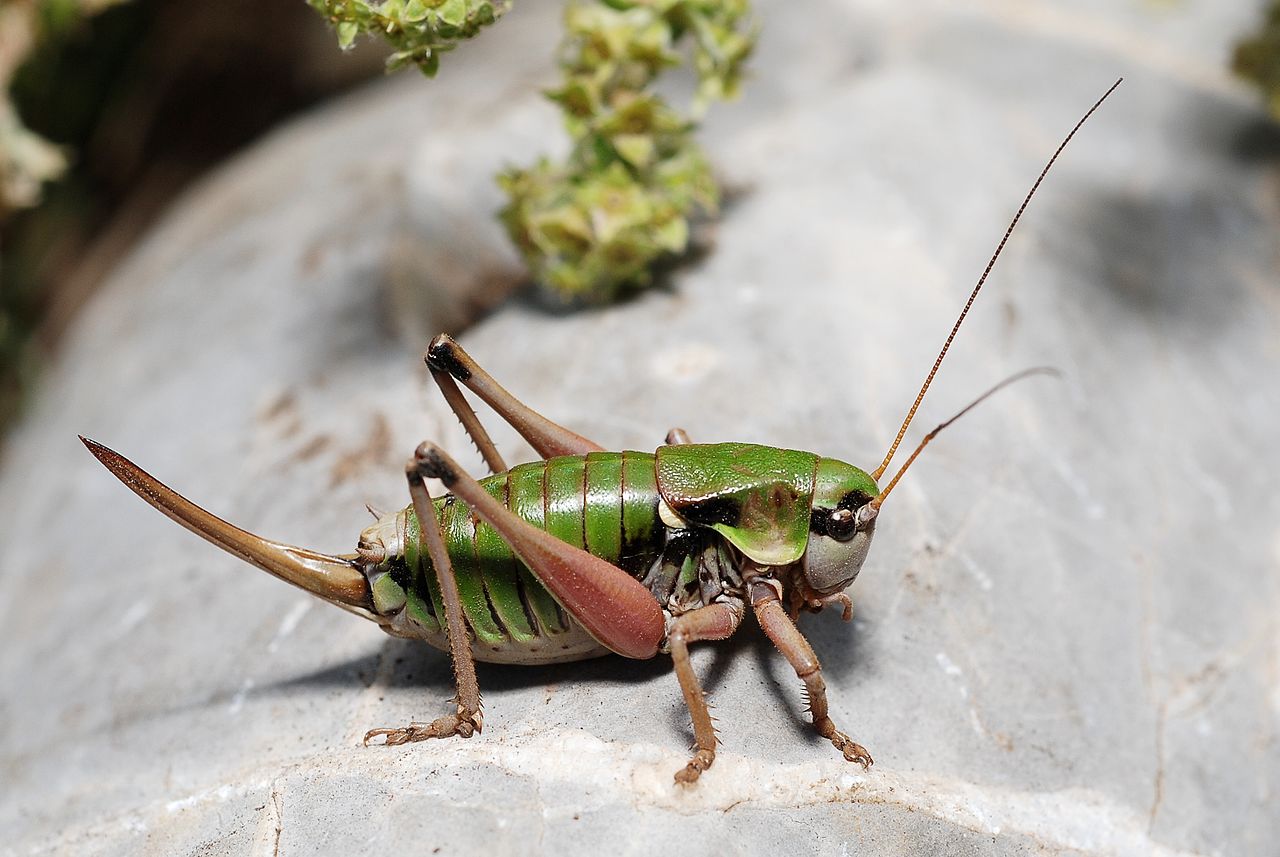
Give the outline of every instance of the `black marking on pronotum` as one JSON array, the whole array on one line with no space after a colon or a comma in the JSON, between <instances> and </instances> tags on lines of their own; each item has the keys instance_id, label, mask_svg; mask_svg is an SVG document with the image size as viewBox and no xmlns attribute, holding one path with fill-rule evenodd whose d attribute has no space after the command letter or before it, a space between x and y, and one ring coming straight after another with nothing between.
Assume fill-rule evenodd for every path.
<instances>
[{"instance_id":1,"label":"black marking on pronotum","mask_svg":"<svg viewBox=\"0 0 1280 857\"><path fill-rule=\"evenodd\" d=\"M729 496L714 496L703 499L673 503L673 508L683 519L700 526L711 526L715 524L730 526L737 526L741 519L741 503L737 498Z\"/></svg>"},{"instance_id":2,"label":"black marking on pronotum","mask_svg":"<svg viewBox=\"0 0 1280 857\"><path fill-rule=\"evenodd\" d=\"M453 349L453 341L439 338L430 344L427 353L427 365L432 369L445 372L457 379L463 381L469 380L472 374L458 359Z\"/></svg>"}]
</instances>

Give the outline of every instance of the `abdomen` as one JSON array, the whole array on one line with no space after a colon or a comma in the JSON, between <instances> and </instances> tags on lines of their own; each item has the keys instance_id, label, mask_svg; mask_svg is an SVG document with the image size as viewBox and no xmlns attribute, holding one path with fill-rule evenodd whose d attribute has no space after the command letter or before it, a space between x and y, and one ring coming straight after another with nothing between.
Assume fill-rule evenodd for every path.
<instances>
[{"instance_id":1,"label":"abdomen","mask_svg":"<svg viewBox=\"0 0 1280 857\"><path fill-rule=\"evenodd\" d=\"M658 517L658 495L652 453L598 453L581 456L567 456L523 464L480 481L487 491L515 514L563 541L582 548L641 579L661 554L666 532ZM490 524L473 519L467 506L449 494L434 501L455 573L464 614L474 636L473 649L476 660L505 663L543 663L582 659L608 653L563 611ZM416 518L411 507L400 513L404 519L404 556L392 559L391 575L407 591L406 614L418 636L439 648L448 650L441 622L443 607L435 572L420 540Z\"/></svg>"}]
</instances>

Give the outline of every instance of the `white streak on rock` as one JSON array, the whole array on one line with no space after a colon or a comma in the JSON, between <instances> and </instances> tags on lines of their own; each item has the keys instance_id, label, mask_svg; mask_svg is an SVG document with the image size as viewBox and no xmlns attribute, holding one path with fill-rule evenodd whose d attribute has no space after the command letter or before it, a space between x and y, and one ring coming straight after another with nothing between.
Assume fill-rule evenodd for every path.
<instances>
[{"instance_id":1,"label":"white streak on rock","mask_svg":"<svg viewBox=\"0 0 1280 857\"><path fill-rule=\"evenodd\" d=\"M962 564L975 580L983 591L991 591L994 586L992 578L975 562L967 554L960 554L959 558Z\"/></svg>"},{"instance_id":2,"label":"white streak on rock","mask_svg":"<svg viewBox=\"0 0 1280 857\"><path fill-rule=\"evenodd\" d=\"M278 649L281 642L294 632L303 617L311 608L314 602L311 598L299 600L284 616L276 633L267 646L267 653L274 653Z\"/></svg>"},{"instance_id":3,"label":"white streak on rock","mask_svg":"<svg viewBox=\"0 0 1280 857\"><path fill-rule=\"evenodd\" d=\"M1234 516L1234 508L1230 500L1230 491L1224 484L1205 469L1193 454L1183 459L1190 474L1195 480L1195 487L1203 492L1209 498L1216 517L1221 521L1228 521Z\"/></svg>"},{"instance_id":4,"label":"white streak on rock","mask_svg":"<svg viewBox=\"0 0 1280 857\"><path fill-rule=\"evenodd\" d=\"M987 836L1025 836L1050 851L1068 849L1094 855L1176 857L1187 854L1151 840L1142 814L1091 789L1075 788L1045 792L1027 792L914 771L897 771L878 765L871 773L851 772L847 764L834 759L785 765L721 752L714 767L692 788L676 787L671 774L685 762L681 754L655 745L608 743L579 730L558 730L510 741L456 741L433 745L432 768L461 771L492 765L536 784L544 798L543 815L552 815L571 806L574 812L586 812L623 802L642 808L692 815L708 811L729 812L741 805L782 809L824 804L897 806ZM428 787L422 783L422 752L411 748L395 755L357 748L324 754L322 767L311 757L293 759L289 766L305 779L376 780L402 798L415 798ZM157 825L167 815L265 790L283 768L278 760L260 770L246 771L239 780L204 789L180 799L130 812L131 824ZM104 824L64 830L58 837L35 846L31 853L53 850L86 835L107 832ZM118 830L121 818L110 823Z\"/></svg>"},{"instance_id":5,"label":"white streak on rock","mask_svg":"<svg viewBox=\"0 0 1280 857\"><path fill-rule=\"evenodd\" d=\"M246 678L239 689L234 695L228 707L228 714L233 716L238 714L241 710L248 695L251 691L255 684L252 678Z\"/></svg>"},{"instance_id":6,"label":"white streak on rock","mask_svg":"<svg viewBox=\"0 0 1280 857\"><path fill-rule=\"evenodd\" d=\"M208 803L224 803L233 798L261 790L268 786L269 781L264 779L256 779L248 782L224 784L194 793L186 797L167 802L163 807L164 812L171 814ZM138 813L133 817L139 817Z\"/></svg>"},{"instance_id":7,"label":"white streak on rock","mask_svg":"<svg viewBox=\"0 0 1280 857\"><path fill-rule=\"evenodd\" d=\"M1106 511L1105 506L1093 496L1084 480L1074 471L1066 460L1056 457L1052 457L1048 460L1061 478L1075 495L1087 517L1092 520L1100 520L1105 517Z\"/></svg>"}]
</instances>

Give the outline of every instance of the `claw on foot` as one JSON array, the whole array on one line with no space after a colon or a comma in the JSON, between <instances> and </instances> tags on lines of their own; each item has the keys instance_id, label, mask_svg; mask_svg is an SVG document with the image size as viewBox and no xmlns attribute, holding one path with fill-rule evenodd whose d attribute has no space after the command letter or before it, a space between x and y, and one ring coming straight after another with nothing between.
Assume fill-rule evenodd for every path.
<instances>
[{"instance_id":1,"label":"claw on foot","mask_svg":"<svg viewBox=\"0 0 1280 857\"><path fill-rule=\"evenodd\" d=\"M860 763L866 771L875 762L865 748L853 741L844 733L836 729L830 718L825 717L815 721L815 728L821 736L829 739L836 748L841 751L847 761Z\"/></svg>"},{"instance_id":2,"label":"claw on foot","mask_svg":"<svg viewBox=\"0 0 1280 857\"><path fill-rule=\"evenodd\" d=\"M865 748L853 741L846 735L840 732L836 732L829 737L834 746L841 751L847 761L855 762L861 764L864 770L868 769L875 762Z\"/></svg>"},{"instance_id":3,"label":"claw on foot","mask_svg":"<svg viewBox=\"0 0 1280 857\"><path fill-rule=\"evenodd\" d=\"M380 728L371 730L364 735L363 743L367 747L371 740L382 736L384 745L393 746L436 738L455 736L466 738L480 731L479 717L470 718L460 714L453 714L438 719L428 724L420 723L412 723L402 728Z\"/></svg>"},{"instance_id":4,"label":"claw on foot","mask_svg":"<svg viewBox=\"0 0 1280 857\"><path fill-rule=\"evenodd\" d=\"M699 749L686 766L675 774L675 782L679 785L689 785L697 781L701 774L711 766L715 757L714 750Z\"/></svg>"},{"instance_id":5,"label":"claw on foot","mask_svg":"<svg viewBox=\"0 0 1280 857\"><path fill-rule=\"evenodd\" d=\"M853 619L853 605L849 596L844 591L835 594L811 599L806 602L805 609L815 613L821 612L827 606L839 606L841 610L841 619L847 623Z\"/></svg>"}]
</instances>

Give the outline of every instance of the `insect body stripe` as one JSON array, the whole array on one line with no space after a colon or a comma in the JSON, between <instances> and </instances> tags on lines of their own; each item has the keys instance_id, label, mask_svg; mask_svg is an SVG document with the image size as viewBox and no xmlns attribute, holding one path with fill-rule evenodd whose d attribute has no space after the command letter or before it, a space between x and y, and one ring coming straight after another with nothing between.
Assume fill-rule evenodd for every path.
<instances>
[{"instance_id":1,"label":"insect body stripe","mask_svg":"<svg viewBox=\"0 0 1280 857\"><path fill-rule=\"evenodd\" d=\"M586 464L581 456L551 458L545 462L546 471L544 501L546 531L560 540L580 548L586 548L585 531L585 500Z\"/></svg>"},{"instance_id":2,"label":"insect body stripe","mask_svg":"<svg viewBox=\"0 0 1280 857\"><path fill-rule=\"evenodd\" d=\"M622 455L617 453L591 453L586 456L586 470L584 504L584 520L586 547L589 552L599 557L621 557L623 544L621 491L622 483Z\"/></svg>"},{"instance_id":3,"label":"insect body stripe","mask_svg":"<svg viewBox=\"0 0 1280 857\"><path fill-rule=\"evenodd\" d=\"M438 632L442 629L438 617L443 615L443 605L430 563L422 563L424 555L416 518L411 507L404 515L404 560L409 584L406 590L406 612L414 622L429 632Z\"/></svg>"},{"instance_id":4,"label":"insect body stripe","mask_svg":"<svg viewBox=\"0 0 1280 857\"><path fill-rule=\"evenodd\" d=\"M518 562L496 530L486 522L480 521L475 528L474 544L476 560L493 613L510 638L516 641L530 641L538 635L531 623L530 616L519 585L519 569ZM494 498L507 505L510 479L504 472L484 481L483 485Z\"/></svg>"},{"instance_id":5,"label":"insect body stripe","mask_svg":"<svg viewBox=\"0 0 1280 857\"><path fill-rule=\"evenodd\" d=\"M471 626L479 643L492 645L505 641L507 635L494 619L475 553L475 520L465 504L458 502L444 504L441 529L454 569L459 595L466 620Z\"/></svg>"},{"instance_id":6,"label":"insect body stripe","mask_svg":"<svg viewBox=\"0 0 1280 857\"><path fill-rule=\"evenodd\" d=\"M618 564L634 576L641 577L647 572L654 556L661 552L665 537L665 527L661 524L658 514L659 496L654 454L629 451L622 453L620 500L622 512L622 551Z\"/></svg>"},{"instance_id":7,"label":"insect body stripe","mask_svg":"<svg viewBox=\"0 0 1280 857\"><path fill-rule=\"evenodd\" d=\"M585 465L581 457L559 456L543 461L544 471L544 528L547 533L568 544L585 549L585 511L583 507L585 492ZM557 601L557 608L563 624L567 626L569 619L562 606Z\"/></svg>"},{"instance_id":8,"label":"insect body stripe","mask_svg":"<svg viewBox=\"0 0 1280 857\"><path fill-rule=\"evenodd\" d=\"M517 515L566 542L583 548L641 578L662 554L666 531L658 517L658 493L653 454L628 452L565 456L522 464L480 481L488 493ZM473 517L467 505L449 496L434 499L446 546L453 563L465 619L471 627L478 647L495 647L535 642L538 637L565 633L572 625L563 610L493 527ZM394 576L410 582L406 608L415 622L431 632L439 629L443 607L436 574L420 542L416 519L411 508L405 510L404 571Z\"/></svg>"},{"instance_id":9,"label":"insect body stripe","mask_svg":"<svg viewBox=\"0 0 1280 857\"><path fill-rule=\"evenodd\" d=\"M516 466L507 472L508 486L507 507L515 514L541 529L545 529L544 490L545 469L542 462L534 462L529 464ZM510 559L518 564L521 584L527 606L543 633L558 633L567 627L558 606L552 597L541 585L529 569L512 554ZM504 540L503 547L509 551L509 547Z\"/></svg>"}]
</instances>

